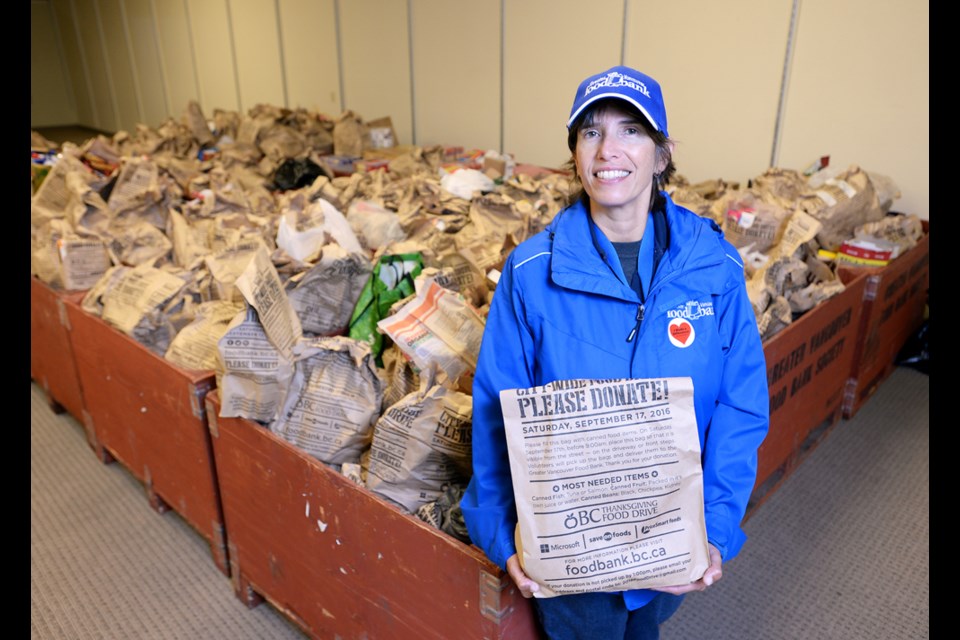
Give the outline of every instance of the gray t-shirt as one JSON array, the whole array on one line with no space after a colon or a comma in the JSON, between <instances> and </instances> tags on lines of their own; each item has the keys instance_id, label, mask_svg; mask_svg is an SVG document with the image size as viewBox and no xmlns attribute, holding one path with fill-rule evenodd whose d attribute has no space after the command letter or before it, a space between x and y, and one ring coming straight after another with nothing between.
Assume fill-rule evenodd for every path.
<instances>
[{"instance_id":1,"label":"gray t-shirt","mask_svg":"<svg viewBox=\"0 0 960 640\"><path fill-rule=\"evenodd\" d=\"M638 258L640 250L641 240L630 242L612 242L620 261L622 269L627 281L633 290L643 297L640 281L638 274Z\"/></svg>"}]
</instances>

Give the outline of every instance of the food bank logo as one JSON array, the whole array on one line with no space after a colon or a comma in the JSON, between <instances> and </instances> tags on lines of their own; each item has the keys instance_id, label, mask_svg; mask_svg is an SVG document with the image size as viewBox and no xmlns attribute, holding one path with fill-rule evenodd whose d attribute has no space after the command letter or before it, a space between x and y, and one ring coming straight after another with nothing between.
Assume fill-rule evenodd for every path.
<instances>
[{"instance_id":1,"label":"food bank logo","mask_svg":"<svg viewBox=\"0 0 960 640\"><path fill-rule=\"evenodd\" d=\"M712 302L703 303L692 300L667 311L667 315L670 319L668 326L668 339L675 347L686 348L693 344L696 336L696 332L691 321L702 317L715 315Z\"/></svg>"},{"instance_id":2,"label":"food bank logo","mask_svg":"<svg viewBox=\"0 0 960 640\"><path fill-rule=\"evenodd\" d=\"M680 305L673 309L667 310L666 315L670 318L684 318L690 320L694 320L706 316L714 316L714 311L712 302L702 302L692 300Z\"/></svg>"},{"instance_id":3,"label":"food bank logo","mask_svg":"<svg viewBox=\"0 0 960 640\"><path fill-rule=\"evenodd\" d=\"M611 72L603 77L593 81L588 85L584 91L584 97L588 96L594 91L602 87L618 87L623 86L628 87L639 92L650 99L649 91L643 82L634 78L618 72Z\"/></svg>"}]
</instances>

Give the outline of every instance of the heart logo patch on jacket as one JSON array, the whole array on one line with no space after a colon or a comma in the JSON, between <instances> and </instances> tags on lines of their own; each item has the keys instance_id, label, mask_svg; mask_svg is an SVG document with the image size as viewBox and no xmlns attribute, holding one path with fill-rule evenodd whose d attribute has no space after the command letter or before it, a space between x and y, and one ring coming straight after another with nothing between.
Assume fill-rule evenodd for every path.
<instances>
[{"instance_id":1,"label":"heart logo patch on jacket","mask_svg":"<svg viewBox=\"0 0 960 640\"><path fill-rule=\"evenodd\" d=\"M694 342L695 336L695 332L691 323L686 318L673 318L668 325L668 336L671 343L678 348L684 348L688 347Z\"/></svg>"}]
</instances>

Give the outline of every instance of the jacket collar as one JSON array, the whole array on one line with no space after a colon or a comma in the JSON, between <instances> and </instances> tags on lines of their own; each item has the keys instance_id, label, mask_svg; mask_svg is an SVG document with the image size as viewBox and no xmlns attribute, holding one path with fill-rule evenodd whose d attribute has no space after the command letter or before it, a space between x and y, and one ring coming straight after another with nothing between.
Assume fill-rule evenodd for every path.
<instances>
[{"instance_id":1,"label":"jacket collar","mask_svg":"<svg viewBox=\"0 0 960 640\"><path fill-rule=\"evenodd\" d=\"M617 271L611 266L618 258L612 244L596 226L583 202L579 200L560 212L548 226L552 241L552 278L558 285L619 297L635 297L629 286L620 282L618 277L609 277ZM654 261L653 272L655 277L659 264L668 251L670 231L665 210L656 210L652 218L655 234Z\"/></svg>"}]
</instances>

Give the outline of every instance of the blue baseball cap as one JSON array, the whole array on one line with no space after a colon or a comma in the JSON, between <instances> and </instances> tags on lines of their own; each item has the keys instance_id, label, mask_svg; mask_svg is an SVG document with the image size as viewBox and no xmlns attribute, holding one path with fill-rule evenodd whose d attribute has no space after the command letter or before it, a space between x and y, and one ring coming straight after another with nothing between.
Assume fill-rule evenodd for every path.
<instances>
[{"instance_id":1,"label":"blue baseball cap","mask_svg":"<svg viewBox=\"0 0 960 640\"><path fill-rule=\"evenodd\" d=\"M649 76L634 69L624 66L615 66L608 70L589 77L579 84L567 125L568 129L586 107L600 99L615 98L627 101L640 110L646 117L655 130L662 132L668 138L667 121L661 88L658 82Z\"/></svg>"}]
</instances>

